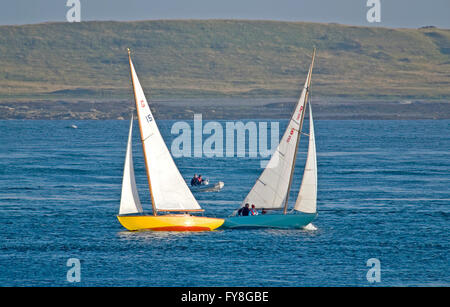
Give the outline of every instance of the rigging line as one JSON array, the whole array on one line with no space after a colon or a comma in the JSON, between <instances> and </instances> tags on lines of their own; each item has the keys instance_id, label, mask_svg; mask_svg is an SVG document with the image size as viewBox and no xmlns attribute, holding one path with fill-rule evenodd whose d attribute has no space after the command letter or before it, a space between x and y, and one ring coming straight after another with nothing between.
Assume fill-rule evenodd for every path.
<instances>
[{"instance_id":1,"label":"rigging line","mask_svg":"<svg viewBox=\"0 0 450 307\"><path fill-rule=\"evenodd\" d=\"M278 152L284 159L285 154L283 153L278 149L274 152ZM273 156L272 154L272 156L271 159Z\"/></svg>"},{"instance_id":2,"label":"rigging line","mask_svg":"<svg viewBox=\"0 0 450 307\"><path fill-rule=\"evenodd\" d=\"M141 139L142 142L144 142L152 136L155 134L153 133L152 133L145 138L146 139Z\"/></svg>"},{"instance_id":3,"label":"rigging line","mask_svg":"<svg viewBox=\"0 0 450 307\"><path fill-rule=\"evenodd\" d=\"M261 182L265 187L267 184L263 182L263 181L258 178L257 181Z\"/></svg>"},{"instance_id":4,"label":"rigging line","mask_svg":"<svg viewBox=\"0 0 450 307\"><path fill-rule=\"evenodd\" d=\"M300 122L296 121L295 119L291 118L291 122L292 121L298 125L300 125Z\"/></svg>"}]
</instances>

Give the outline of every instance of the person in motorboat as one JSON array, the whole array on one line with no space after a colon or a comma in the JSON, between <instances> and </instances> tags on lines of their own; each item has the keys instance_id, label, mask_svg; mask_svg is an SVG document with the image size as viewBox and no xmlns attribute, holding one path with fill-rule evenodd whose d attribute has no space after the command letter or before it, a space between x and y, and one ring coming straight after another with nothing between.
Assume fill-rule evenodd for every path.
<instances>
[{"instance_id":1,"label":"person in motorboat","mask_svg":"<svg viewBox=\"0 0 450 307\"><path fill-rule=\"evenodd\" d=\"M250 214L249 204L247 202L244 207L240 208L238 211L238 215L241 216L249 216Z\"/></svg>"},{"instance_id":2,"label":"person in motorboat","mask_svg":"<svg viewBox=\"0 0 450 307\"><path fill-rule=\"evenodd\" d=\"M198 185L198 178L197 174L194 174L194 176L191 180L191 186L195 186Z\"/></svg>"},{"instance_id":3,"label":"person in motorboat","mask_svg":"<svg viewBox=\"0 0 450 307\"><path fill-rule=\"evenodd\" d=\"M202 175L199 175L197 179L197 185L201 185L202 184L204 180L203 181Z\"/></svg>"},{"instance_id":4,"label":"person in motorboat","mask_svg":"<svg viewBox=\"0 0 450 307\"><path fill-rule=\"evenodd\" d=\"M258 212L254 204L253 203L250 210L250 214L253 215L258 215Z\"/></svg>"}]
</instances>

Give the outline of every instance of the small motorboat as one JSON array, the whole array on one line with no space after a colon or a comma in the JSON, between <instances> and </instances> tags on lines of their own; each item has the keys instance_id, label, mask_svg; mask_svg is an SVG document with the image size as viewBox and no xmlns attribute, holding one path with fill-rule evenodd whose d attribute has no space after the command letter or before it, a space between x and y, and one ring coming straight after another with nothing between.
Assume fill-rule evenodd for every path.
<instances>
[{"instance_id":1,"label":"small motorboat","mask_svg":"<svg viewBox=\"0 0 450 307\"><path fill-rule=\"evenodd\" d=\"M210 185L209 180L208 181L207 179L203 181L201 185L190 186L191 191L194 192L217 192L221 190L224 186L224 182L220 181L214 184L211 183Z\"/></svg>"}]
</instances>

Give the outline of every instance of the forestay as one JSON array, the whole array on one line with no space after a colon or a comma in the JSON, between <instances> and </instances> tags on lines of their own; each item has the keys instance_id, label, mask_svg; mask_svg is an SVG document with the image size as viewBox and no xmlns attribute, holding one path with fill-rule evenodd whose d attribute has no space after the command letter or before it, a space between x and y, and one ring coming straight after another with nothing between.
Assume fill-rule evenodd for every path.
<instances>
[{"instance_id":1,"label":"forestay","mask_svg":"<svg viewBox=\"0 0 450 307\"><path fill-rule=\"evenodd\" d=\"M309 120L310 124L309 131L309 141L307 158L304 171L302 182L297 199L295 205L294 209L306 213L316 213L317 193L317 165L316 150L314 128L311 104L309 104Z\"/></svg>"},{"instance_id":2,"label":"forestay","mask_svg":"<svg viewBox=\"0 0 450 307\"><path fill-rule=\"evenodd\" d=\"M137 111L143 145L144 156L146 164L151 196L154 210L166 211L190 211L201 210L200 206L189 189L184 179L177 168L156 124L135 71L131 58L129 58L131 72L131 76L134 90Z\"/></svg>"},{"instance_id":3,"label":"forestay","mask_svg":"<svg viewBox=\"0 0 450 307\"><path fill-rule=\"evenodd\" d=\"M133 118L132 116L130 124L128 140L125 159L123 176L121 197L119 213L120 215L127 214L139 213L143 212L138 193L136 185L134 171L132 153L132 138Z\"/></svg>"}]
</instances>

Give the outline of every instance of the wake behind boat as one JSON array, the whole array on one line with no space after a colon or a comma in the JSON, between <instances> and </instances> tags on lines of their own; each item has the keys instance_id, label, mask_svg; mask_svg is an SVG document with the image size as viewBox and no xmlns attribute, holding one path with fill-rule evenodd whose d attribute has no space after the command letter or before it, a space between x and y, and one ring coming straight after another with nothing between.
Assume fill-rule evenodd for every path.
<instances>
[{"instance_id":1,"label":"wake behind boat","mask_svg":"<svg viewBox=\"0 0 450 307\"><path fill-rule=\"evenodd\" d=\"M224 228L302 228L310 224L316 216L317 188L317 172L316 151L313 120L311 108L309 103L309 121L310 125L309 132L309 142L307 158L300 190L292 212L288 213L288 200L294 172L297 152L301 134L305 134L302 129L308 97L315 54L314 50L307 78L300 97L286 130L278 146L266 167L241 205L239 212L241 216L235 216L225 219ZM283 210L283 213L267 213L275 210ZM263 210L257 215L253 215L258 209ZM313 229L311 224L308 229ZM252 209L248 208L252 204Z\"/></svg>"},{"instance_id":2,"label":"wake behind boat","mask_svg":"<svg viewBox=\"0 0 450 307\"><path fill-rule=\"evenodd\" d=\"M207 183L195 186L191 186L190 188L192 192L217 192L221 190L224 186L224 182L220 181L214 184L209 183Z\"/></svg>"},{"instance_id":3,"label":"wake behind boat","mask_svg":"<svg viewBox=\"0 0 450 307\"><path fill-rule=\"evenodd\" d=\"M181 231L198 231L213 230L223 225L223 219L190 215L191 212L204 212L200 206L187 185L175 164L173 159L161 135L148 104L131 60L130 51L128 51L131 79L134 92L141 137L149 187L153 211L153 215L144 215L140 201L135 180L132 156L132 135L133 117L131 120L124 169L121 198L118 219L122 226L131 231L142 230ZM161 216L160 212L167 213Z\"/></svg>"}]
</instances>

